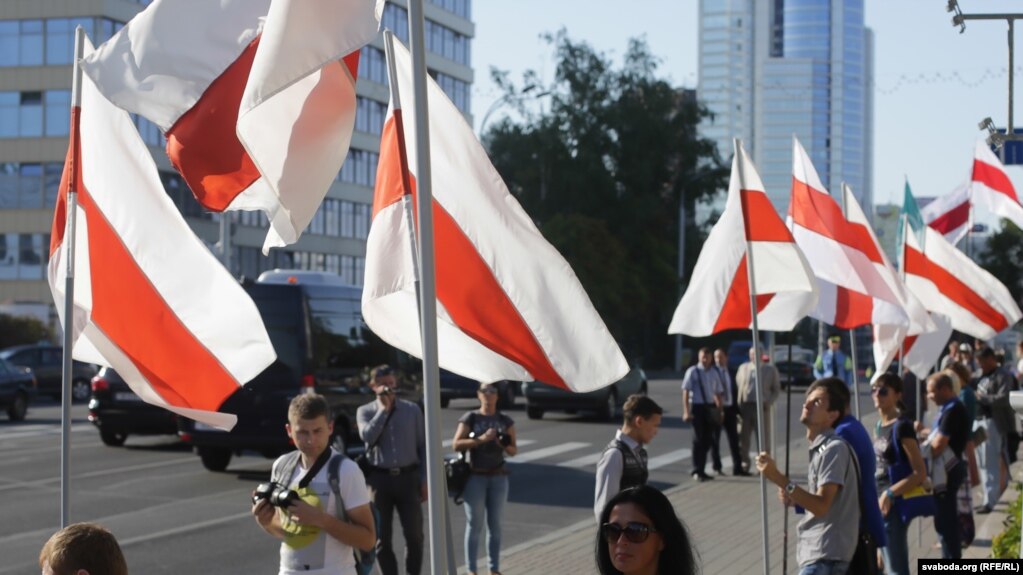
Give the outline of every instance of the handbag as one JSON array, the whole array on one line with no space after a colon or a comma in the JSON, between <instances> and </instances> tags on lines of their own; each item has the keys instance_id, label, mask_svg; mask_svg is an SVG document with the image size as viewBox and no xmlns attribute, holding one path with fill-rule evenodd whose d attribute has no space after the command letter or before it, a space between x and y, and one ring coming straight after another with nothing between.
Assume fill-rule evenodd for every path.
<instances>
[{"instance_id":1,"label":"handbag","mask_svg":"<svg viewBox=\"0 0 1023 575\"><path fill-rule=\"evenodd\" d=\"M446 458L444 462L447 489L450 496L452 496L456 505L460 505L463 501L462 495L471 474L471 469L470 465L466 459L465 452L459 452L457 457L453 458Z\"/></svg>"},{"instance_id":2,"label":"handbag","mask_svg":"<svg viewBox=\"0 0 1023 575\"><path fill-rule=\"evenodd\" d=\"M928 480L923 483L893 499L893 510L898 513L904 524L908 524L911 519L916 517L933 516L936 511L936 504ZM896 463L888 466L887 472L890 484L893 485L912 474L912 468L907 456L902 449L896 433L898 422L892 428L890 440L894 448Z\"/></svg>"}]
</instances>

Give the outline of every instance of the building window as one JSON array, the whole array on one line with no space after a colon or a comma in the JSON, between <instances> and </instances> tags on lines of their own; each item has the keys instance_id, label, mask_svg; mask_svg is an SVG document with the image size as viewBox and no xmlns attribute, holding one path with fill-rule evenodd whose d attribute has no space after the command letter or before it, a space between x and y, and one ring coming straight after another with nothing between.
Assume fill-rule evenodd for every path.
<instances>
[{"instance_id":1,"label":"building window","mask_svg":"<svg viewBox=\"0 0 1023 575\"><path fill-rule=\"evenodd\" d=\"M0 279L7 280L40 280L46 276L46 267L48 260L50 238L48 234L25 234L8 233L0 235Z\"/></svg>"},{"instance_id":2,"label":"building window","mask_svg":"<svg viewBox=\"0 0 1023 575\"><path fill-rule=\"evenodd\" d=\"M98 18L64 18L25 20L10 20L0 22L0 67L55 65L71 65L73 58L75 28L81 25L86 33L97 45L106 41L118 30L123 27L123 23L109 19L97 17Z\"/></svg>"}]
</instances>

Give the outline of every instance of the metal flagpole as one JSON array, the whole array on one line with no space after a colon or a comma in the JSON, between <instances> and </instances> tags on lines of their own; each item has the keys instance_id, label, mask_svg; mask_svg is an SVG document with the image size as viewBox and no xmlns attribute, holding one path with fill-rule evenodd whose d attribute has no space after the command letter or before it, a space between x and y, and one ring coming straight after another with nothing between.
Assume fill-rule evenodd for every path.
<instances>
[{"instance_id":1,"label":"metal flagpole","mask_svg":"<svg viewBox=\"0 0 1023 575\"><path fill-rule=\"evenodd\" d=\"M80 120L82 70L80 64L84 48L85 33L83 27L77 26L75 34L75 44L71 109L72 119L71 136L70 173L66 204L65 252L66 264L63 347L61 427L61 456L60 460L61 478L60 527L65 527L69 524L70 496L70 463L71 419L72 352L74 328L74 291L77 194L75 186L81 167L77 161L80 155Z\"/></svg>"},{"instance_id":2,"label":"metal flagpole","mask_svg":"<svg viewBox=\"0 0 1023 575\"><path fill-rule=\"evenodd\" d=\"M747 247L746 256L752 323L752 335L754 350L754 380L758 401L765 397L761 380L760 365L760 347L758 317L758 309L756 303L756 287L754 271L754 262L752 241L747 237L746 243ZM770 569L769 552L767 499L766 480L764 474L760 473L760 487L762 518L762 534L764 563L763 568L764 575L769 575ZM758 408L757 413L758 437L758 452L763 452L765 447L764 434L765 427L762 410ZM734 143L737 154L740 145L739 140L735 138Z\"/></svg>"},{"instance_id":3,"label":"metal flagpole","mask_svg":"<svg viewBox=\"0 0 1023 575\"><path fill-rule=\"evenodd\" d=\"M793 380L792 347L792 334L790 331L788 346L788 361L789 371L787 376L786 389L786 414L785 437L785 475L789 477L790 471L790 451L791 429L791 405ZM787 574L787 565L788 561L787 548L789 529L789 516L787 508L783 504L783 519L782 575ZM772 436L772 444L774 440L774 436Z\"/></svg>"},{"instance_id":4,"label":"metal flagpole","mask_svg":"<svg viewBox=\"0 0 1023 575\"><path fill-rule=\"evenodd\" d=\"M393 46L394 36L392 30L384 30L384 43L388 69L391 102L395 126L403 193L402 198L402 205L405 221L408 228L408 238L411 251L414 277L414 285L420 322L420 330L422 328L421 283L420 274L419 245L416 235L416 225L413 213L411 178L408 168L408 162L396 67L393 56ZM455 568L453 542L451 532L450 511L447 500L446 482L442 482L444 507L444 532L447 543L448 575L455 575Z\"/></svg>"},{"instance_id":5,"label":"metal flagpole","mask_svg":"<svg viewBox=\"0 0 1023 575\"><path fill-rule=\"evenodd\" d=\"M423 359L424 409L426 422L429 525L432 575L442 575L448 572L447 559L446 525L444 519L444 485L443 456L440 423L440 407L434 245L434 239L428 105L427 100L427 70L425 61L424 22L423 0L409 0L408 5L410 48L413 66L414 108L416 132L416 165L418 200L417 207L420 236L421 287L420 300Z\"/></svg>"}]
</instances>

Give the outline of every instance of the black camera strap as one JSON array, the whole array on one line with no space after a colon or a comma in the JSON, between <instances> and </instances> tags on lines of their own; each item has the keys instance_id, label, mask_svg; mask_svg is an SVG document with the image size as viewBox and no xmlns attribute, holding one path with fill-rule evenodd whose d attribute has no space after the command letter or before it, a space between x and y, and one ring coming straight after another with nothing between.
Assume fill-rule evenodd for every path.
<instances>
[{"instance_id":1,"label":"black camera strap","mask_svg":"<svg viewBox=\"0 0 1023 575\"><path fill-rule=\"evenodd\" d=\"M330 448L328 446L321 454L310 468L298 482L297 487L299 489L305 488L327 463L332 455Z\"/></svg>"}]
</instances>

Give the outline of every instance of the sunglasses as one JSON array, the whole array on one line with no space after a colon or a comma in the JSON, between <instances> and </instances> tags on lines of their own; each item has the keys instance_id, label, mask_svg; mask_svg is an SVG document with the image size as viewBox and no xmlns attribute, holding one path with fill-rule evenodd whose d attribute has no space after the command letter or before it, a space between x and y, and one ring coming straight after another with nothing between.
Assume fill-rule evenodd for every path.
<instances>
[{"instance_id":1,"label":"sunglasses","mask_svg":"<svg viewBox=\"0 0 1023 575\"><path fill-rule=\"evenodd\" d=\"M618 542L623 534L628 542L635 543L642 543L646 541L651 533L657 530L645 524L636 522L629 522L624 526L614 523L605 523L601 528L604 537L610 545Z\"/></svg>"},{"instance_id":2,"label":"sunglasses","mask_svg":"<svg viewBox=\"0 0 1023 575\"><path fill-rule=\"evenodd\" d=\"M888 395L889 391L887 387L882 386L880 387L875 387L871 388L871 393L876 395L879 397L885 397Z\"/></svg>"}]
</instances>

